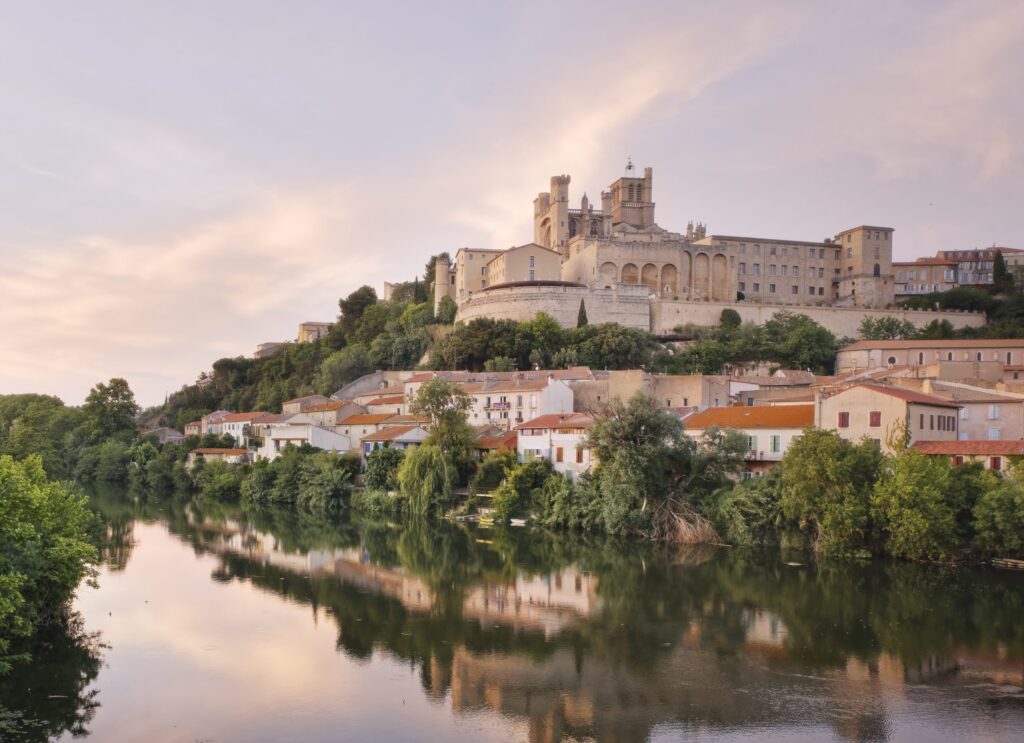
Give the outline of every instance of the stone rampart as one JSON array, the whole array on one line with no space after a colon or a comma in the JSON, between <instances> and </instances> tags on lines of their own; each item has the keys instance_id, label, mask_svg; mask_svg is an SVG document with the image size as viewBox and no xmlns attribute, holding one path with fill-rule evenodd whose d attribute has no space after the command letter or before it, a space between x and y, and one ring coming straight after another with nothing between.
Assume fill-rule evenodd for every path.
<instances>
[{"instance_id":1,"label":"stone rampart","mask_svg":"<svg viewBox=\"0 0 1024 743\"><path fill-rule=\"evenodd\" d=\"M651 305L651 332L658 335L671 334L676 327L690 323L703 326L718 325L722 309L731 308L738 312L742 320L762 324L772 318L776 313L784 311L807 316L825 327L838 337L859 338L859 325L865 316L873 318L892 317L910 322L920 328L935 320L948 320L954 328L985 326L985 314L956 311L939 311L888 309L871 309L851 307L827 307L807 305L775 305L739 302L735 303L717 302L693 302L666 300L652 300Z\"/></svg>"},{"instance_id":2,"label":"stone rampart","mask_svg":"<svg viewBox=\"0 0 1024 743\"><path fill-rule=\"evenodd\" d=\"M956 328L985 326L984 314L971 312L827 307L812 305L784 305L651 299L647 287L618 284L613 289L595 289L573 285L555 286L521 285L498 287L478 292L460 306L457 317L460 322L480 317L522 321L532 319L540 310L551 315L564 327L576 326L580 301L584 300L589 323L616 322L627 327L646 330L658 335L670 335L676 327L690 323L705 326L718 325L722 309L731 308L738 312L742 320L762 324L781 311L807 315L839 337L858 337L860 323L865 316L874 318L893 317L923 327L934 320L947 320Z\"/></svg>"}]
</instances>

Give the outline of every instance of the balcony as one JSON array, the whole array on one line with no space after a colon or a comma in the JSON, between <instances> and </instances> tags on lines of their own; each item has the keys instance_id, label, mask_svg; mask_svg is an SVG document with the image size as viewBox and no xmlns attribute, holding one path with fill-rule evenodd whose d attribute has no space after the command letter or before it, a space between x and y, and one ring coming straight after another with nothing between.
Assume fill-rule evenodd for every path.
<instances>
[{"instance_id":1,"label":"balcony","mask_svg":"<svg viewBox=\"0 0 1024 743\"><path fill-rule=\"evenodd\" d=\"M507 401L495 401L484 404L484 410L493 411L507 411L512 409L512 404Z\"/></svg>"}]
</instances>

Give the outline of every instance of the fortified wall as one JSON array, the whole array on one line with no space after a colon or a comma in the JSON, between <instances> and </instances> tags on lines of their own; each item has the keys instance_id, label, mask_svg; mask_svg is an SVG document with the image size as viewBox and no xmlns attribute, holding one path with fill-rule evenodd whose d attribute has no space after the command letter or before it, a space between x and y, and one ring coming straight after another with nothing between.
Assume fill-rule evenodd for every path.
<instances>
[{"instance_id":1,"label":"fortified wall","mask_svg":"<svg viewBox=\"0 0 1024 743\"><path fill-rule=\"evenodd\" d=\"M910 322L921 329L934 320L948 320L955 329L985 326L985 314L956 311L932 311L801 305L780 305L753 303L651 299L645 286L618 284L610 289L593 289L583 286L526 284L490 288L476 293L459 307L456 320L466 322L479 317L511 319L519 321L531 320L538 312L546 312L567 328L576 326L580 303L584 302L589 323L616 322L624 326L644 330L657 335L670 335L676 327L690 323L703 326L713 326L719 323L722 310L728 308L736 311L742 320L762 324L781 311L806 315L838 336L858 337L860 324L864 317L878 318L889 317Z\"/></svg>"}]
</instances>

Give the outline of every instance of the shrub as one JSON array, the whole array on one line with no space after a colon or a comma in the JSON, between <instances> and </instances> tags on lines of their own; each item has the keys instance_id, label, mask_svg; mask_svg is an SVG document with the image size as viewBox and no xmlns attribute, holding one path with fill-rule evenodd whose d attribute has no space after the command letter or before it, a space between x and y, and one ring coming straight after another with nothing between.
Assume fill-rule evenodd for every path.
<instances>
[{"instance_id":1,"label":"shrub","mask_svg":"<svg viewBox=\"0 0 1024 743\"><path fill-rule=\"evenodd\" d=\"M479 466L474 482L474 488L476 492L488 492L498 487L508 474L517 464L516 451L508 449L504 449L490 452L485 456Z\"/></svg>"},{"instance_id":2,"label":"shrub","mask_svg":"<svg viewBox=\"0 0 1024 743\"><path fill-rule=\"evenodd\" d=\"M987 552L1004 555L1019 555L1024 553L1024 488L1016 478L1008 477L995 487L986 491L977 502L974 512L978 546Z\"/></svg>"},{"instance_id":3,"label":"shrub","mask_svg":"<svg viewBox=\"0 0 1024 743\"><path fill-rule=\"evenodd\" d=\"M876 521L884 535L886 551L893 556L916 560L944 560L949 558L955 549L957 532L955 513L946 497L949 490L950 466L946 460L929 457L912 449L887 460L872 495L872 507Z\"/></svg>"},{"instance_id":4,"label":"shrub","mask_svg":"<svg viewBox=\"0 0 1024 743\"><path fill-rule=\"evenodd\" d=\"M398 471L404 459L404 451L393 447L389 447L373 451L366 457L366 469L363 480L365 487L371 490L394 491L398 489Z\"/></svg>"}]
</instances>

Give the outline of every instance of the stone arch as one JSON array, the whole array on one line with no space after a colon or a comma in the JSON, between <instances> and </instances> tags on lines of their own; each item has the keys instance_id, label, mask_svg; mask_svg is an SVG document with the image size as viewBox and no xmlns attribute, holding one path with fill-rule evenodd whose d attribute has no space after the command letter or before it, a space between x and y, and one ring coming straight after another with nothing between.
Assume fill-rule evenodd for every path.
<instances>
[{"instance_id":1,"label":"stone arch","mask_svg":"<svg viewBox=\"0 0 1024 743\"><path fill-rule=\"evenodd\" d=\"M691 293L693 259L691 253L687 251L683 251L680 258L678 282L678 290L682 298L689 298Z\"/></svg>"},{"instance_id":2,"label":"stone arch","mask_svg":"<svg viewBox=\"0 0 1024 743\"><path fill-rule=\"evenodd\" d=\"M545 247L552 248L551 221L549 217L545 217L542 221L540 227L540 244Z\"/></svg>"},{"instance_id":3,"label":"stone arch","mask_svg":"<svg viewBox=\"0 0 1024 743\"><path fill-rule=\"evenodd\" d=\"M609 261L601 264L599 271L599 279L601 286L608 286L618 283L619 277L618 268L615 263Z\"/></svg>"},{"instance_id":4,"label":"stone arch","mask_svg":"<svg viewBox=\"0 0 1024 743\"><path fill-rule=\"evenodd\" d=\"M694 257L692 286L693 290L692 299L707 301L710 297L709 290L711 274L710 269L710 258L708 254L701 252Z\"/></svg>"},{"instance_id":5,"label":"stone arch","mask_svg":"<svg viewBox=\"0 0 1024 743\"><path fill-rule=\"evenodd\" d=\"M654 264L648 263L641 268L641 283L645 285L651 294L659 294L659 289L658 268Z\"/></svg>"},{"instance_id":6,"label":"stone arch","mask_svg":"<svg viewBox=\"0 0 1024 743\"><path fill-rule=\"evenodd\" d=\"M725 255L720 254L713 256L711 264L710 291L711 299L717 301L724 301L729 299L728 294L728 281L727 260Z\"/></svg>"},{"instance_id":7,"label":"stone arch","mask_svg":"<svg viewBox=\"0 0 1024 743\"><path fill-rule=\"evenodd\" d=\"M639 271L637 266L632 263L627 263L622 267L621 282L625 284L639 284Z\"/></svg>"},{"instance_id":8,"label":"stone arch","mask_svg":"<svg viewBox=\"0 0 1024 743\"><path fill-rule=\"evenodd\" d=\"M662 267L660 280L659 282L662 296L671 297L678 295L678 272L674 264L667 264Z\"/></svg>"}]
</instances>

